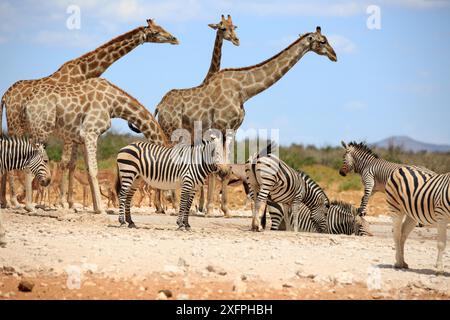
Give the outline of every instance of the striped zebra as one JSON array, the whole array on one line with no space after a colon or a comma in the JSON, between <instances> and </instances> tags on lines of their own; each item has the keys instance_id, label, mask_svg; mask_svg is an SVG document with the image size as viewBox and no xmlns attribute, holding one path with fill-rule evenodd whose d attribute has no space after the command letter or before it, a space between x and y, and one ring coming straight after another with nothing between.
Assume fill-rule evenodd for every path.
<instances>
[{"instance_id":1,"label":"striped zebra","mask_svg":"<svg viewBox=\"0 0 450 320\"><path fill-rule=\"evenodd\" d=\"M332 201L326 217L327 229L329 234L340 234L362 236L371 236L369 224L364 218L359 216L357 208L348 203L337 201ZM289 213L290 221L289 219L290 229L295 231L306 232L319 232L311 219L311 214L309 210L306 206L302 205L301 210L297 217L297 221L294 221L295 217ZM284 210L289 210L289 207L275 203L268 202L267 212L271 215L272 223L272 230L287 230L284 218ZM295 229L295 224L297 224L297 229Z\"/></svg>"},{"instance_id":2,"label":"striped zebra","mask_svg":"<svg viewBox=\"0 0 450 320\"><path fill-rule=\"evenodd\" d=\"M42 186L48 186L51 181L51 175L48 163L48 158L44 146L41 144L34 144L25 138L21 138L4 136L0 136L0 174L3 174L9 171L16 170L30 170L38 179Z\"/></svg>"},{"instance_id":3,"label":"striped zebra","mask_svg":"<svg viewBox=\"0 0 450 320\"><path fill-rule=\"evenodd\" d=\"M261 219L265 211L267 201L289 205L292 209L294 215L298 213L303 202L310 209L313 222L320 232L326 232L326 227L325 216L329 205L329 201L326 195L318 185L304 173L293 169L271 152L272 145L270 143L264 150L250 157L246 164L246 168L247 180L249 188L249 198L254 201L253 211L252 228L253 231L262 231L265 227L272 228L261 223ZM271 218L267 214L266 217Z\"/></svg>"},{"instance_id":4,"label":"striped zebra","mask_svg":"<svg viewBox=\"0 0 450 320\"><path fill-rule=\"evenodd\" d=\"M388 180L386 187L386 199L392 213L393 217L394 240L396 249L396 268L409 268L404 259L404 244L409 234L414 228L418 222L424 225L436 225L438 232L438 253L436 265L438 273L444 273L443 257L443 253L445 249L447 237L447 225L450 221L450 173L442 174L430 174L429 171L424 171L414 167L409 166L405 166L395 170Z\"/></svg>"},{"instance_id":5,"label":"striped zebra","mask_svg":"<svg viewBox=\"0 0 450 320\"><path fill-rule=\"evenodd\" d=\"M360 206L358 210L360 215L362 216L366 215L369 198L376 192L385 192L385 187L388 179L393 172L404 165L391 162L382 159L365 144L363 143L350 142L348 145L342 141L342 145L345 149L345 153L343 157L343 164L339 172L341 176L345 176L352 171L360 175L364 186L364 194L361 200ZM425 168L420 169L425 170L432 174L435 174L433 172Z\"/></svg>"},{"instance_id":6,"label":"striped zebra","mask_svg":"<svg viewBox=\"0 0 450 320\"><path fill-rule=\"evenodd\" d=\"M24 138L8 137L9 136L0 135L0 175L13 170L30 170L38 179L42 186L48 186L51 180L51 175L48 164L48 158L43 145L39 144L34 145L31 142ZM0 247L6 246L5 235L5 231L0 217Z\"/></svg>"},{"instance_id":7,"label":"striped zebra","mask_svg":"<svg viewBox=\"0 0 450 320\"><path fill-rule=\"evenodd\" d=\"M221 176L227 175L228 170L222 162L223 156L222 142L217 137L212 137L209 141L204 140L200 143L193 146L184 144L179 144L170 148L145 142L135 142L121 149L118 154L117 159L118 178L116 185L116 190L119 197L119 221L122 226L126 222L131 229L136 227L131 218L130 211L131 200L139 184L142 179L153 188L165 190L170 190L181 187L181 196L177 224L179 230L190 230L188 219L190 209L197 187L202 185L209 174L216 172Z\"/></svg>"}]
</instances>

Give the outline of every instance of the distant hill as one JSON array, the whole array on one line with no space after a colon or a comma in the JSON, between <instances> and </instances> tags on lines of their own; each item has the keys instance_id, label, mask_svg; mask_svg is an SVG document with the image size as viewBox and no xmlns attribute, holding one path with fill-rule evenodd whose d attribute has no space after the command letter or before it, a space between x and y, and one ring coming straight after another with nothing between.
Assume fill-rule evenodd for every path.
<instances>
[{"instance_id":1,"label":"distant hill","mask_svg":"<svg viewBox=\"0 0 450 320\"><path fill-rule=\"evenodd\" d=\"M446 152L450 152L450 145L441 145L426 143L418 141L406 136L394 136L385 139L376 143L371 144L379 148L383 148L387 149L391 146L400 147L402 150L407 151L418 152L422 151L433 152L440 152L444 153Z\"/></svg>"}]
</instances>

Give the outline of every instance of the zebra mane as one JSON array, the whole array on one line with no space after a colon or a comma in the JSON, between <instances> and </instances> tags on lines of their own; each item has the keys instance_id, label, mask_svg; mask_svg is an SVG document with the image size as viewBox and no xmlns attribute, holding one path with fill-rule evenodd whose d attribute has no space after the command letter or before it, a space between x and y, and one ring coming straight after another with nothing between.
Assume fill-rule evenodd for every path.
<instances>
[{"instance_id":1,"label":"zebra mane","mask_svg":"<svg viewBox=\"0 0 450 320\"><path fill-rule=\"evenodd\" d=\"M357 216L358 215L357 208L351 204L343 201L338 200L334 200L331 202L331 206L339 206L339 207L355 216Z\"/></svg>"},{"instance_id":2,"label":"zebra mane","mask_svg":"<svg viewBox=\"0 0 450 320\"><path fill-rule=\"evenodd\" d=\"M298 173L304 178L305 182L308 181L308 180L318 188L328 201L329 203L329 199L327 195L321 186L313 179L306 173L305 172L300 170L296 170L297 172Z\"/></svg>"},{"instance_id":3,"label":"zebra mane","mask_svg":"<svg viewBox=\"0 0 450 320\"><path fill-rule=\"evenodd\" d=\"M348 145L366 153L367 154L371 155L376 158L379 158L378 154L377 154L368 147L366 143L362 142L358 143L354 141L353 141L348 144Z\"/></svg>"}]
</instances>

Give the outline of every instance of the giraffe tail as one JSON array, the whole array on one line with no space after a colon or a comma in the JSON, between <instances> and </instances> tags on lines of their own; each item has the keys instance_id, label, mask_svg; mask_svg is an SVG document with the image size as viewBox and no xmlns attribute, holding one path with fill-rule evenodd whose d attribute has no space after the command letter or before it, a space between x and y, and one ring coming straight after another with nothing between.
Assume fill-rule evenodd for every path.
<instances>
[{"instance_id":1,"label":"giraffe tail","mask_svg":"<svg viewBox=\"0 0 450 320\"><path fill-rule=\"evenodd\" d=\"M129 122L128 123L128 127L134 132L139 134L142 133L133 123Z\"/></svg>"}]
</instances>

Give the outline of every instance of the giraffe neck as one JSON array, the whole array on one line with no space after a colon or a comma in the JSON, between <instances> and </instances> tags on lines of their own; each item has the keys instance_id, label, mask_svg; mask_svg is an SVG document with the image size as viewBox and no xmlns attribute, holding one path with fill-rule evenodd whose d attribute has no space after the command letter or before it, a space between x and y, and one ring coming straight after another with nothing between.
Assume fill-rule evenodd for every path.
<instances>
[{"instance_id":1,"label":"giraffe neck","mask_svg":"<svg viewBox=\"0 0 450 320\"><path fill-rule=\"evenodd\" d=\"M216 32L216 36L213 51L210 67L206 76L203 82L203 83L207 81L212 75L216 73L220 70L221 62L222 51L223 39L223 33L220 29Z\"/></svg>"},{"instance_id":2,"label":"giraffe neck","mask_svg":"<svg viewBox=\"0 0 450 320\"><path fill-rule=\"evenodd\" d=\"M67 62L61 66L58 70L49 77L59 82L69 82L73 83L82 81L91 78L99 77L116 61L131 51L139 45L145 42L145 32L143 27L139 27L115 38L103 45L92 51L87 53L80 57Z\"/></svg>"},{"instance_id":3,"label":"giraffe neck","mask_svg":"<svg viewBox=\"0 0 450 320\"><path fill-rule=\"evenodd\" d=\"M234 72L233 79L237 79L240 85L239 88L243 101L244 102L254 96L270 87L286 74L310 49L310 45L307 39L307 34L305 34L281 52L269 59L257 65L245 68L233 69L224 69L223 72Z\"/></svg>"},{"instance_id":4,"label":"giraffe neck","mask_svg":"<svg viewBox=\"0 0 450 320\"><path fill-rule=\"evenodd\" d=\"M127 121L137 128L145 137L148 141L152 143L166 146L170 146L169 140L156 120L150 112L137 100L121 89L109 83L108 83L112 89L113 94L115 98L112 103L110 113L112 118L120 118Z\"/></svg>"}]
</instances>

